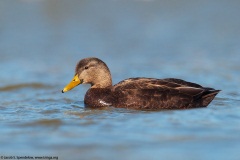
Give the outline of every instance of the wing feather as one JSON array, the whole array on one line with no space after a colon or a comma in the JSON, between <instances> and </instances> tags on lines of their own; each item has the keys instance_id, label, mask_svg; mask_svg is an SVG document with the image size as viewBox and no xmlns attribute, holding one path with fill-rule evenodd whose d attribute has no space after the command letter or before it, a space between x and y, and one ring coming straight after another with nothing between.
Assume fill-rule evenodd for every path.
<instances>
[{"instance_id":1,"label":"wing feather","mask_svg":"<svg viewBox=\"0 0 240 160\"><path fill-rule=\"evenodd\" d=\"M124 89L158 89L163 88L174 89L187 90L191 90L191 88L194 90L198 89L202 89L203 87L197 84L193 83L178 79L171 78L165 79L144 78L143 78L132 78L124 80L113 86L113 90ZM186 89L182 89L185 87L187 87ZM194 89L195 88L197 89Z\"/></svg>"}]
</instances>

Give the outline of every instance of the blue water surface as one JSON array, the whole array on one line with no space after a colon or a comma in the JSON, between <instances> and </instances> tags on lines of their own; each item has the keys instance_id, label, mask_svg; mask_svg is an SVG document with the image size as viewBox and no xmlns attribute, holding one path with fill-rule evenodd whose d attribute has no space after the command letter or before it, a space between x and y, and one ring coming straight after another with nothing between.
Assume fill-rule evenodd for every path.
<instances>
[{"instance_id":1,"label":"blue water surface","mask_svg":"<svg viewBox=\"0 0 240 160\"><path fill-rule=\"evenodd\" d=\"M0 131L0 156L56 156L60 159L98 159L102 160L123 159L129 160L136 159L142 160L157 159L187 159L204 160L209 159L236 160L240 159L240 62L240 18L240 1L236 0L227 1L207 0L198 1L154 0L131 0L127 1L105 0L101 1L87 0L76 1L58 0L21 0L15 1L1 0L0 5ZM80 59L93 56L99 58L107 63L111 71L114 83L130 77L179 78L222 90L207 108L183 110L157 111L140 111L114 108L92 109L84 108L83 100L85 93L90 86L82 85L65 94L61 93L62 88L69 82L74 74L75 65Z\"/></svg>"}]
</instances>

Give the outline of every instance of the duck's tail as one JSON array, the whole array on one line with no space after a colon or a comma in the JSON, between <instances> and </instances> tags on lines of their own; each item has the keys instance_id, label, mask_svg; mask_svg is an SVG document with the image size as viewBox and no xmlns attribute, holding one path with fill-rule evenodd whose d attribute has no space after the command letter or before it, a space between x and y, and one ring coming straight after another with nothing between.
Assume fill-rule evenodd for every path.
<instances>
[{"instance_id":1,"label":"duck's tail","mask_svg":"<svg viewBox=\"0 0 240 160\"><path fill-rule=\"evenodd\" d=\"M201 100L201 106L206 107L209 105L209 104L214 98L221 90L217 90L210 88L205 88L206 90L203 94Z\"/></svg>"}]
</instances>

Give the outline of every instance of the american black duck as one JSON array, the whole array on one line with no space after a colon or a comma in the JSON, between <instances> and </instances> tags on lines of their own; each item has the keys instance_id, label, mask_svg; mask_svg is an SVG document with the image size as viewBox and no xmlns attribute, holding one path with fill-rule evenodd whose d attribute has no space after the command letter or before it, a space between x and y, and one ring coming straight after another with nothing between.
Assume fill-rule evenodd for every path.
<instances>
[{"instance_id":1,"label":"american black duck","mask_svg":"<svg viewBox=\"0 0 240 160\"><path fill-rule=\"evenodd\" d=\"M220 91L212 88L203 87L195 83L188 82L180 79L170 78L165 79L145 78L130 78L122 81L115 85L112 85L112 79L110 71L106 64L100 59L91 57L80 60L76 67L75 71L75 75L71 82L62 90L62 93L66 92L70 90L76 86L80 84L91 84L91 88L87 92L84 99L84 103L89 107L95 107L112 106L120 108L141 109L145 110L168 109L182 109L191 108L206 107Z\"/></svg>"}]
</instances>

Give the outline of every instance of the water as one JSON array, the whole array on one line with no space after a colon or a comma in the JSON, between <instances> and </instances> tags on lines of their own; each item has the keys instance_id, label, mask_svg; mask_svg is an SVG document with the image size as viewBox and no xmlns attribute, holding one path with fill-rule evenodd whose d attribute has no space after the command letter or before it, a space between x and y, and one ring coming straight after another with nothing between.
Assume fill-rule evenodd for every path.
<instances>
[{"instance_id":1,"label":"water","mask_svg":"<svg viewBox=\"0 0 240 160\"><path fill-rule=\"evenodd\" d=\"M231 159L236 160L240 158L240 97L240 73L240 38L239 1L192 1L188 0L180 1L169 0L157 1L140 0L136 1L63 1L25 0L13 1L1 0L0 5L0 101L0 156L58 156L58 159L180 159ZM95 56L105 61L108 65L112 73L114 84L128 77L149 77L162 78L173 77L180 78L218 89L223 90L207 108L151 112L111 108L97 109L84 109L83 97L89 86L83 85L62 95L61 90L71 79L74 73L75 64L81 59L90 56Z\"/></svg>"}]
</instances>

